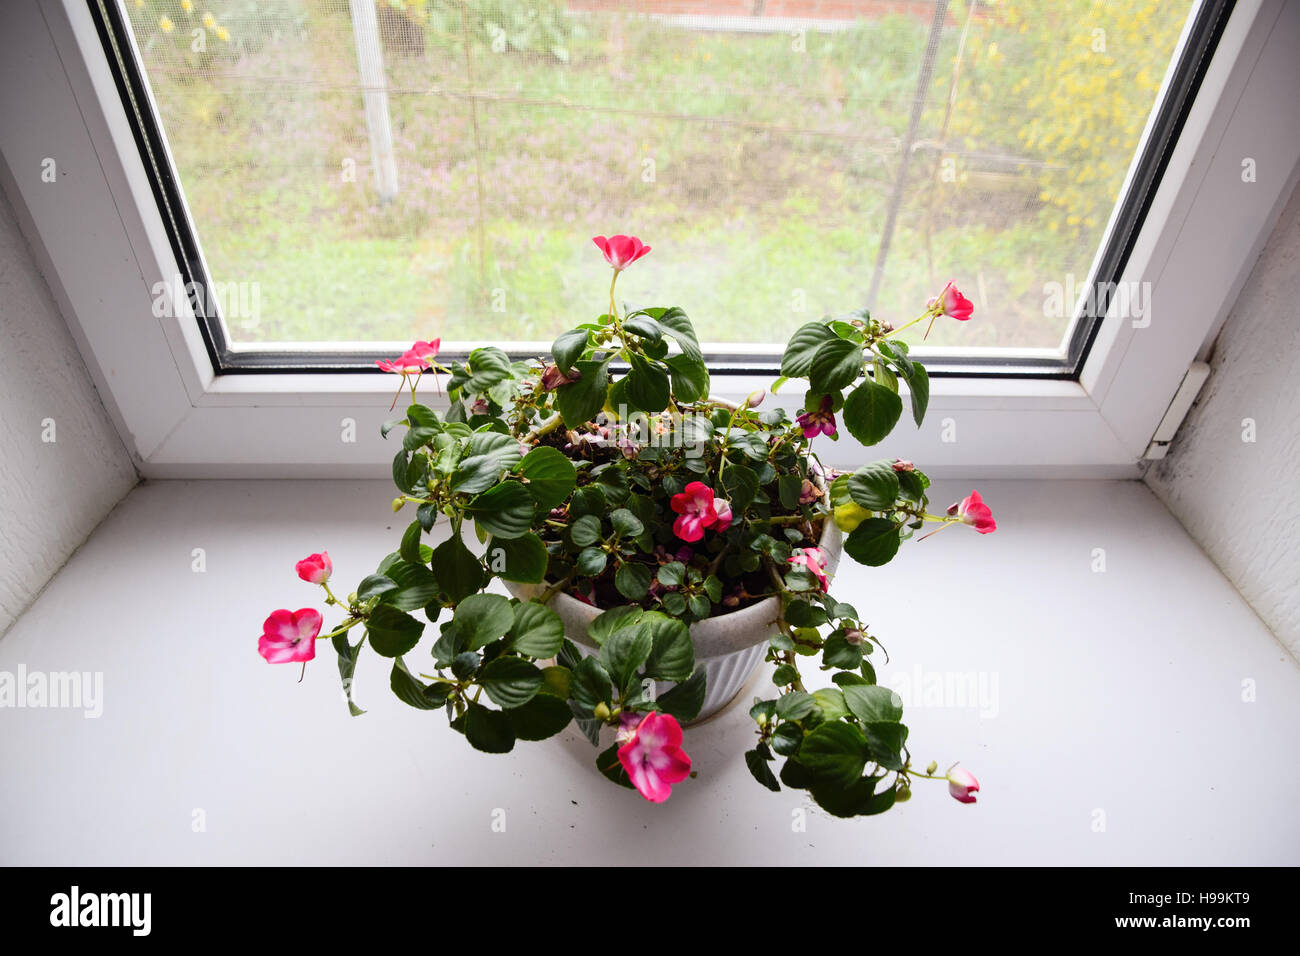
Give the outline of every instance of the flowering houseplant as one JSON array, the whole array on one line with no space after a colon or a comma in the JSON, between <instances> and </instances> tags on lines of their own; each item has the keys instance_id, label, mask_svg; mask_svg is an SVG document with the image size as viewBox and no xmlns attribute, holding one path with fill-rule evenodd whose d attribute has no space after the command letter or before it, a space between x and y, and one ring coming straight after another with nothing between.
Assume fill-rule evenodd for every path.
<instances>
[{"instance_id":1,"label":"flowering houseplant","mask_svg":"<svg viewBox=\"0 0 1300 956\"><path fill-rule=\"evenodd\" d=\"M867 447L889 435L903 413L898 379L907 381L913 417L919 427L929 398L928 376L892 327L863 313L802 325L786 345L777 388L794 378L808 382L801 413L762 409L762 392L736 406L709 399L709 374L694 328L679 308L647 308L620 314L614 294L619 274L651 250L634 237L595 238L613 272L607 313L558 337L550 361L513 362L499 349L485 346L445 368L437 363L438 342L421 342L380 368L399 375L412 403L382 431L402 440L393 462L394 510L415 509L399 545L344 601L334 596L328 552L311 555L296 566L300 578L323 587L326 605L344 610L345 620L326 634L316 609L276 610L266 621L258 649L269 662L309 661L320 638L332 639L352 714L351 682L363 644L391 662L390 687L399 699L420 710L444 709L453 728L478 750L497 753L560 733L573 720L599 750L605 727L614 738L595 758L601 773L658 803L692 772L680 725L699 716L709 682L694 639L709 623L768 601L775 608L769 628L748 637L773 666L771 696L751 706L757 739L743 758L759 784L804 789L835 816L874 815L909 797L913 778L947 779L953 797L972 803L979 784L966 769L913 768L898 696L879 685L869 656L878 645L854 607L828 594L832 538L859 564L883 566L926 521L994 531L992 512L976 492L938 516L927 511L928 478L910 462L885 458L840 475L821 466L814 440L838 440L840 426ZM913 322L969 318L973 307L950 282ZM416 401L420 378L440 371L449 376L444 414ZM405 661L428 627L419 614L438 627L426 674ZM808 692L800 674L802 657L832 672L833 687ZM551 607L560 601L591 606L582 634ZM422 540L441 521L450 531L433 547ZM486 590L499 577L517 597ZM465 543L471 522L483 553Z\"/></svg>"}]
</instances>

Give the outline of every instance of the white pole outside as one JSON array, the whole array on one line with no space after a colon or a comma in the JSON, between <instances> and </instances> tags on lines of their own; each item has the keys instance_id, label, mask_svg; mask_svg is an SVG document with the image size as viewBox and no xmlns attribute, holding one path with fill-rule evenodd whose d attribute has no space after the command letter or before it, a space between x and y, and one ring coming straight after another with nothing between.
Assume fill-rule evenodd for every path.
<instances>
[{"instance_id":1,"label":"white pole outside","mask_svg":"<svg viewBox=\"0 0 1300 956\"><path fill-rule=\"evenodd\" d=\"M388 201L397 197L398 184L387 95L386 79L374 0L349 0L363 92L363 99L376 187L381 200Z\"/></svg>"}]
</instances>

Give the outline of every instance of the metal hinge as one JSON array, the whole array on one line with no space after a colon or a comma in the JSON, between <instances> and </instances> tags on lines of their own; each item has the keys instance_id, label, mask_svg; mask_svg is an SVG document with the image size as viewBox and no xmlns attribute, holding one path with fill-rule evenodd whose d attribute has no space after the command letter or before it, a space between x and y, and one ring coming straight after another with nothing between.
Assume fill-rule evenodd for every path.
<instances>
[{"instance_id":1,"label":"metal hinge","mask_svg":"<svg viewBox=\"0 0 1300 956\"><path fill-rule=\"evenodd\" d=\"M1211 372L1208 363L1197 361L1189 367L1153 436L1144 454L1144 459L1152 460L1163 459L1166 455L1170 444Z\"/></svg>"}]
</instances>

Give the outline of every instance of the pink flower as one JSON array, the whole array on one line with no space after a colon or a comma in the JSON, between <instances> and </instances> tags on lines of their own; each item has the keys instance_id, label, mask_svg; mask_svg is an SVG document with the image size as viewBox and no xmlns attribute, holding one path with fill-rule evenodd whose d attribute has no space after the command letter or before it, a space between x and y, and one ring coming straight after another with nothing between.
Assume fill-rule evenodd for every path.
<instances>
[{"instance_id":1,"label":"pink flower","mask_svg":"<svg viewBox=\"0 0 1300 956\"><path fill-rule=\"evenodd\" d=\"M949 281L940 294L927 302L927 309L937 310L943 314L961 321L967 321L972 317L974 305L957 290L952 280Z\"/></svg>"},{"instance_id":2,"label":"pink flower","mask_svg":"<svg viewBox=\"0 0 1300 956\"><path fill-rule=\"evenodd\" d=\"M491 407L487 399L483 397L479 397L471 406L469 410L470 414L475 416L490 415Z\"/></svg>"},{"instance_id":3,"label":"pink flower","mask_svg":"<svg viewBox=\"0 0 1300 956\"><path fill-rule=\"evenodd\" d=\"M705 529L712 527L718 520L713 490L697 480L688 484L682 493L672 496L670 504L673 511L679 515L673 526L674 533L681 539L688 542L696 542L703 538Z\"/></svg>"},{"instance_id":4,"label":"pink flower","mask_svg":"<svg viewBox=\"0 0 1300 956\"><path fill-rule=\"evenodd\" d=\"M715 497L713 503L715 511L717 516L717 520L712 529L717 533L725 532L731 525L733 520L733 513L729 501Z\"/></svg>"},{"instance_id":5,"label":"pink flower","mask_svg":"<svg viewBox=\"0 0 1300 956\"><path fill-rule=\"evenodd\" d=\"M594 237L593 241L601 250L607 262L617 271L621 271L651 251L651 247L643 244L639 238L622 235L616 235L608 238L601 236Z\"/></svg>"},{"instance_id":6,"label":"pink flower","mask_svg":"<svg viewBox=\"0 0 1300 956\"><path fill-rule=\"evenodd\" d=\"M420 374L429 367L440 348L440 338L430 342L418 341L394 360L379 360L375 363L382 371L403 375Z\"/></svg>"},{"instance_id":7,"label":"pink flower","mask_svg":"<svg viewBox=\"0 0 1300 956\"><path fill-rule=\"evenodd\" d=\"M670 715L653 712L646 715L617 752L618 759L635 787L648 800L658 803L665 801L671 794L671 785L685 779L690 774L691 760L681 748L682 730L676 719Z\"/></svg>"},{"instance_id":8,"label":"pink flower","mask_svg":"<svg viewBox=\"0 0 1300 956\"><path fill-rule=\"evenodd\" d=\"M893 462L892 467L895 472L911 472L916 469L912 461L900 459L897 459Z\"/></svg>"},{"instance_id":9,"label":"pink flower","mask_svg":"<svg viewBox=\"0 0 1300 956\"><path fill-rule=\"evenodd\" d=\"M948 510L949 515L955 515L964 523L974 526L978 533L985 534L993 532L997 526L990 509L983 501L978 491L973 490L970 495L958 503L951 506Z\"/></svg>"},{"instance_id":10,"label":"pink flower","mask_svg":"<svg viewBox=\"0 0 1300 956\"><path fill-rule=\"evenodd\" d=\"M821 499L824 494L821 488L809 479L804 478L801 483L799 499L799 504L811 504Z\"/></svg>"},{"instance_id":11,"label":"pink flower","mask_svg":"<svg viewBox=\"0 0 1300 956\"><path fill-rule=\"evenodd\" d=\"M821 434L831 437L836 435L836 424L834 415L831 410L832 406L832 399L829 395L824 397L818 409L812 412L805 412L798 415L796 421L798 426L802 428L805 439L812 439Z\"/></svg>"},{"instance_id":12,"label":"pink flower","mask_svg":"<svg viewBox=\"0 0 1300 956\"><path fill-rule=\"evenodd\" d=\"M815 546L795 550L788 560L789 563L807 571L814 575L823 591L828 590L828 579L824 571L827 563L826 555L820 547Z\"/></svg>"},{"instance_id":13,"label":"pink flower","mask_svg":"<svg viewBox=\"0 0 1300 956\"><path fill-rule=\"evenodd\" d=\"M258 651L270 663L309 661L315 657L315 642L324 621L319 611L309 608L304 608L294 612L284 609L274 611L264 622L264 630L259 640Z\"/></svg>"},{"instance_id":14,"label":"pink flower","mask_svg":"<svg viewBox=\"0 0 1300 956\"><path fill-rule=\"evenodd\" d=\"M332 575L333 566L327 552L313 553L306 558L296 563L295 568L299 577L306 582L314 584L325 584Z\"/></svg>"},{"instance_id":15,"label":"pink flower","mask_svg":"<svg viewBox=\"0 0 1300 956\"><path fill-rule=\"evenodd\" d=\"M540 379L542 388L547 391L553 391L561 386L574 382L581 378L581 373L575 369L570 376L554 365L548 365L543 369Z\"/></svg>"},{"instance_id":16,"label":"pink flower","mask_svg":"<svg viewBox=\"0 0 1300 956\"><path fill-rule=\"evenodd\" d=\"M947 773L950 795L960 802L968 804L977 802L973 792L979 791L980 787L976 778L968 771L963 768L955 768Z\"/></svg>"}]
</instances>

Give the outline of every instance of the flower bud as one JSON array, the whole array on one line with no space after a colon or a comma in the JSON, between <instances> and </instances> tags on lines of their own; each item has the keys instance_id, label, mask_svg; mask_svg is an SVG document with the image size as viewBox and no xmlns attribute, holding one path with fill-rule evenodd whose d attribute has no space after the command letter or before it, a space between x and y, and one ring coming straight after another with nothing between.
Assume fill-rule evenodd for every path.
<instances>
[{"instance_id":1,"label":"flower bud","mask_svg":"<svg viewBox=\"0 0 1300 956\"><path fill-rule=\"evenodd\" d=\"M392 502L392 509L394 513L399 512L404 505L404 499L400 498L394 498Z\"/></svg>"},{"instance_id":2,"label":"flower bud","mask_svg":"<svg viewBox=\"0 0 1300 956\"><path fill-rule=\"evenodd\" d=\"M861 630L856 628L850 628L844 632L844 637L847 642L852 645L860 645L864 642L865 636Z\"/></svg>"},{"instance_id":3,"label":"flower bud","mask_svg":"<svg viewBox=\"0 0 1300 956\"><path fill-rule=\"evenodd\" d=\"M604 701L598 703L594 709L594 715L597 720L605 721L609 719L611 715L610 709Z\"/></svg>"},{"instance_id":4,"label":"flower bud","mask_svg":"<svg viewBox=\"0 0 1300 956\"><path fill-rule=\"evenodd\" d=\"M755 408L763 402L766 396L766 390L760 389L751 393L745 400L742 407L749 408Z\"/></svg>"},{"instance_id":5,"label":"flower bud","mask_svg":"<svg viewBox=\"0 0 1300 956\"><path fill-rule=\"evenodd\" d=\"M903 803L909 800L912 794L910 787L904 786L899 786L896 792L895 799L895 803Z\"/></svg>"},{"instance_id":6,"label":"flower bud","mask_svg":"<svg viewBox=\"0 0 1300 956\"><path fill-rule=\"evenodd\" d=\"M354 591L349 594L347 600L349 605L355 605L358 603L359 599L357 592Z\"/></svg>"},{"instance_id":7,"label":"flower bud","mask_svg":"<svg viewBox=\"0 0 1300 956\"><path fill-rule=\"evenodd\" d=\"M926 771L926 775L932 775L936 772L937 768L937 762L932 760L927 766Z\"/></svg>"}]
</instances>

